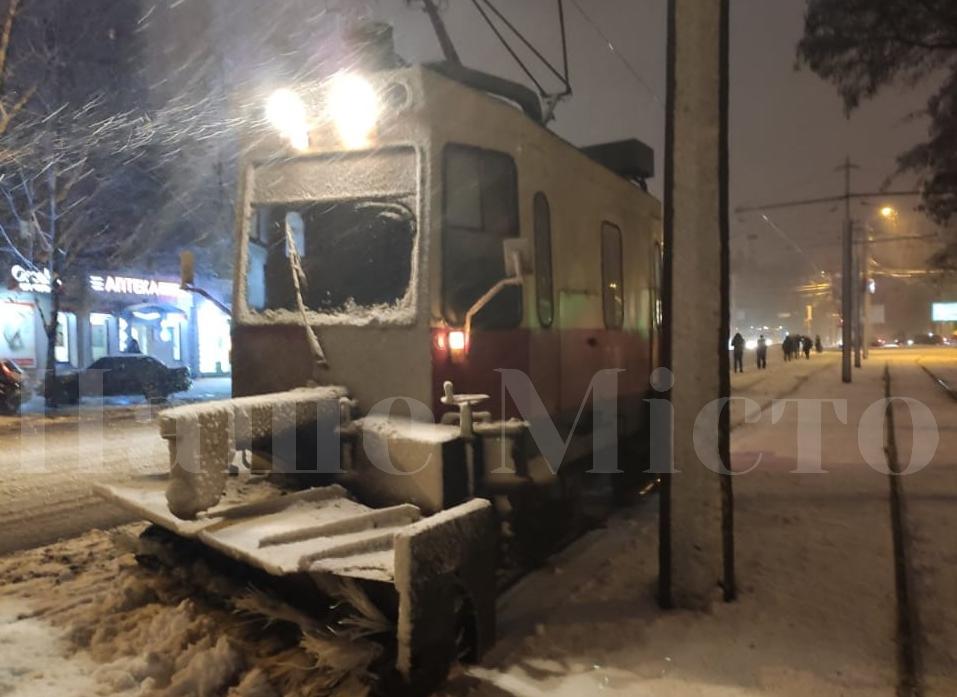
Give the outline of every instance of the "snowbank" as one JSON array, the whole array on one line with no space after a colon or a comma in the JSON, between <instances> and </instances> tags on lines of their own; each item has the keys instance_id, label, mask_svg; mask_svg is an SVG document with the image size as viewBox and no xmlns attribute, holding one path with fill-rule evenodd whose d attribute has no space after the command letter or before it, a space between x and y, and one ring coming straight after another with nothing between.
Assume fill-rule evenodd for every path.
<instances>
[{"instance_id":1,"label":"snowbank","mask_svg":"<svg viewBox=\"0 0 957 697\"><path fill-rule=\"evenodd\" d=\"M381 657L381 646L364 638L370 634L393 631L381 615L367 616L372 607L357 586L331 585L328 618L306 617L274 596L252 590L240 580L221 576L200 562L171 553L176 565L166 570L148 570L137 564L131 552L142 526L131 526L113 535L97 531L67 542L11 555L0 560L0 694L6 696L115 695L130 697L360 697L369 693L369 664Z\"/></svg>"}]
</instances>

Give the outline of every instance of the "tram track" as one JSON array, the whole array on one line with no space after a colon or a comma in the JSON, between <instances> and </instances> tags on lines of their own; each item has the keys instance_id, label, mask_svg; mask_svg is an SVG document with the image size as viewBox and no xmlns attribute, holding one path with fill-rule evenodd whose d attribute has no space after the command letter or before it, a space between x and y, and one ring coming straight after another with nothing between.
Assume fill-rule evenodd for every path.
<instances>
[{"instance_id":1,"label":"tram track","mask_svg":"<svg viewBox=\"0 0 957 697\"><path fill-rule=\"evenodd\" d=\"M957 401L957 385L953 385L939 375L934 372L922 361L918 359L916 362L919 367L926 373L935 384L942 389L952 400Z\"/></svg>"},{"instance_id":2,"label":"tram track","mask_svg":"<svg viewBox=\"0 0 957 697\"><path fill-rule=\"evenodd\" d=\"M885 364L884 376L885 398L885 451L888 467L889 501L893 547L896 606L896 630L898 682L896 688L897 697L922 697L919 618L912 567L913 549L907 521L906 502L901 479L901 469L897 445L894 416L892 378L889 364Z\"/></svg>"}]
</instances>

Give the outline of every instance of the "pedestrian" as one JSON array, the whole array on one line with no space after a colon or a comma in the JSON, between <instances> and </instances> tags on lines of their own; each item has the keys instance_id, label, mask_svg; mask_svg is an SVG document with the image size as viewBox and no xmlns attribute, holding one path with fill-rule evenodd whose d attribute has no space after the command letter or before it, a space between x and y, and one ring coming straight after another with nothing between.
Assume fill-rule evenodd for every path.
<instances>
[{"instance_id":1,"label":"pedestrian","mask_svg":"<svg viewBox=\"0 0 957 697\"><path fill-rule=\"evenodd\" d=\"M790 361L793 353L793 339L791 335L787 334L784 339L782 343L782 350L784 361L786 362Z\"/></svg>"},{"instance_id":2,"label":"pedestrian","mask_svg":"<svg viewBox=\"0 0 957 697\"><path fill-rule=\"evenodd\" d=\"M811 351L813 346L813 342L809 336L804 336L801 341L801 345L806 359L809 360Z\"/></svg>"},{"instance_id":3,"label":"pedestrian","mask_svg":"<svg viewBox=\"0 0 957 697\"><path fill-rule=\"evenodd\" d=\"M733 351L734 367L734 372L743 372L743 354L745 346L745 341L742 335L738 332L733 336L731 343Z\"/></svg>"},{"instance_id":4,"label":"pedestrian","mask_svg":"<svg viewBox=\"0 0 957 697\"><path fill-rule=\"evenodd\" d=\"M140 354L141 350L138 342L136 338L130 338L128 341L124 352L130 354Z\"/></svg>"},{"instance_id":5,"label":"pedestrian","mask_svg":"<svg viewBox=\"0 0 957 697\"><path fill-rule=\"evenodd\" d=\"M820 336L816 334L814 345L816 353L821 354L823 351L823 345Z\"/></svg>"},{"instance_id":6,"label":"pedestrian","mask_svg":"<svg viewBox=\"0 0 957 697\"><path fill-rule=\"evenodd\" d=\"M759 370L767 368L767 342L764 336L760 335L757 344L757 366Z\"/></svg>"}]
</instances>

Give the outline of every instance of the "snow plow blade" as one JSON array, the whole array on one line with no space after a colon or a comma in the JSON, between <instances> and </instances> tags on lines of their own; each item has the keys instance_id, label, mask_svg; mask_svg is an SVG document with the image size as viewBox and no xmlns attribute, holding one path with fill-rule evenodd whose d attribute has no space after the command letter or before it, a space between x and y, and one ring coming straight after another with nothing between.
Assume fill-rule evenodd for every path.
<instances>
[{"instance_id":1,"label":"snow plow blade","mask_svg":"<svg viewBox=\"0 0 957 697\"><path fill-rule=\"evenodd\" d=\"M441 682L456 656L456 638L463 628L455 624L456 608L466 605L472 652L478 658L494 640L496 526L490 502L478 498L425 519L418 507L408 504L373 509L350 498L348 491L337 484L288 493L256 475L245 474L228 478L226 489L218 504L191 520L182 520L169 511L166 496L168 477L148 477L124 484L94 486L95 493L133 513L184 538L194 539L222 554L275 576L328 574L391 584L398 593L397 670L414 694L423 694Z\"/></svg>"}]
</instances>

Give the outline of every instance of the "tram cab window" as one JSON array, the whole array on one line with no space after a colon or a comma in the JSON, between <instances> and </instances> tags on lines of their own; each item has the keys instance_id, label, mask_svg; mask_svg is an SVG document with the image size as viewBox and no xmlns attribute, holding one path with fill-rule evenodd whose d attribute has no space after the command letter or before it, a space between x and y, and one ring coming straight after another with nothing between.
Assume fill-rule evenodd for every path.
<instances>
[{"instance_id":1,"label":"tram cab window","mask_svg":"<svg viewBox=\"0 0 957 697\"><path fill-rule=\"evenodd\" d=\"M515 164L511 157L503 153L462 145L447 145L444 152L443 201L443 313L452 325L462 325L470 308L506 275L503 240L519 235L517 181ZM519 325L522 315L522 293L520 287L510 286L505 288L474 317L473 326L486 329L510 328Z\"/></svg>"},{"instance_id":2,"label":"tram cab window","mask_svg":"<svg viewBox=\"0 0 957 697\"><path fill-rule=\"evenodd\" d=\"M550 327L554 321L553 276L551 238L550 206L544 193L540 192L535 195L534 202L534 232L537 310L539 321L542 327Z\"/></svg>"},{"instance_id":3,"label":"tram cab window","mask_svg":"<svg viewBox=\"0 0 957 697\"><path fill-rule=\"evenodd\" d=\"M607 328L616 329L623 327L624 312L623 291L622 240L621 231L618 227L610 223L606 222L602 224L601 236L603 297L604 324Z\"/></svg>"},{"instance_id":4,"label":"tram cab window","mask_svg":"<svg viewBox=\"0 0 957 697\"><path fill-rule=\"evenodd\" d=\"M410 207L396 201L372 200L293 203L257 207L256 236L263 242L249 247L264 247L264 263L261 271L263 290L259 309L297 309L297 304L289 258L292 252L290 236L300 257L305 278L300 284L306 307L321 313L347 312L359 308L373 309L394 306L405 297L410 285L415 232L415 219Z\"/></svg>"}]
</instances>

